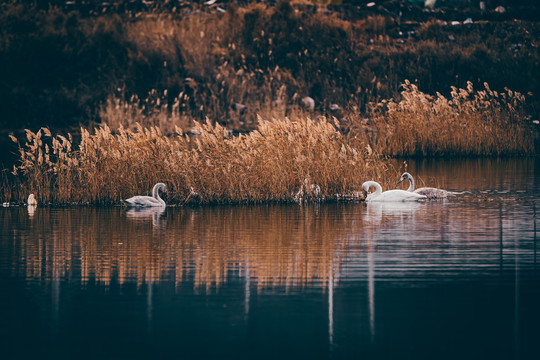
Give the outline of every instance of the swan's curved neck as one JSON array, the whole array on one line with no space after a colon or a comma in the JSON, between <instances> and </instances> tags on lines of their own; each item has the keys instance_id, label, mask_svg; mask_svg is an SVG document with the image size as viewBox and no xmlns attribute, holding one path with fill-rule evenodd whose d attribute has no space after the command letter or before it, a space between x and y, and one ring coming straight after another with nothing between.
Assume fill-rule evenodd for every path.
<instances>
[{"instance_id":1,"label":"swan's curved neck","mask_svg":"<svg viewBox=\"0 0 540 360\"><path fill-rule=\"evenodd\" d=\"M376 195L380 195L382 192L382 188L380 184L374 181L368 181L367 184L368 188L372 186L375 187L376 191L372 194Z\"/></svg>"},{"instance_id":2,"label":"swan's curved neck","mask_svg":"<svg viewBox=\"0 0 540 360\"><path fill-rule=\"evenodd\" d=\"M161 190L165 189L165 185L161 183L158 183L153 187L152 192L153 197L161 203L166 203L160 198L159 194L159 190Z\"/></svg>"},{"instance_id":3,"label":"swan's curved neck","mask_svg":"<svg viewBox=\"0 0 540 360\"><path fill-rule=\"evenodd\" d=\"M415 183L414 179L410 174L408 177L410 183L409 187L407 191L412 192L415 188Z\"/></svg>"}]
</instances>

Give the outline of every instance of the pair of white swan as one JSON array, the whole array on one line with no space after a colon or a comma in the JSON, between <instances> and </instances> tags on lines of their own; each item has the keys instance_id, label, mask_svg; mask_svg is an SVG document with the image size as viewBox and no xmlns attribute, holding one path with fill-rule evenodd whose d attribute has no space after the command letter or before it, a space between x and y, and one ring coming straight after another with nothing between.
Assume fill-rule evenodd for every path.
<instances>
[{"instance_id":1,"label":"pair of white swan","mask_svg":"<svg viewBox=\"0 0 540 360\"><path fill-rule=\"evenodd\" d=\"M404 172L398 182L399 183L405 180L410 180L410 185L407 191L396 189L383 192L381 185L374 181L363 182L362 187L366 194L366 202L392 202L415 201L427 199L445 198L450 195L455 195L456 193L432 187L425 187L414 190L415 184L413 177L408 172ZM376 190L374 193L367 194L371 186L374 186Z\"/></svg>"}]
</instances>

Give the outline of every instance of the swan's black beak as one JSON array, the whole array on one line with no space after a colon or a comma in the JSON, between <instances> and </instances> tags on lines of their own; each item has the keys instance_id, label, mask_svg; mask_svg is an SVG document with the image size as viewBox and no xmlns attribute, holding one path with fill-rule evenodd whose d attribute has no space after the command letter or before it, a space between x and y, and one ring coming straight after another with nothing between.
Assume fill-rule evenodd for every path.
<instances>
[{"instance_id":1,"label":"swan's black beak","mask_svg":"<svg viewBox=\"0 0 540 360\"><path fill-rule=\"evenodd\" d=\"M400 183L406 179L402 176L402 178L401 176L397 183L399 184Z\"/></svg>"},{"instance_id":2,"label":"swan's black beak","mask_svg":"<svg viewBox=\"0 0 540 360\"><path fill-rule=\"evenodd\" d=\"M366 199L366 198L368 194L368 192L366 190L362 189L363 198Z\"/></svg>"}]
</instances>

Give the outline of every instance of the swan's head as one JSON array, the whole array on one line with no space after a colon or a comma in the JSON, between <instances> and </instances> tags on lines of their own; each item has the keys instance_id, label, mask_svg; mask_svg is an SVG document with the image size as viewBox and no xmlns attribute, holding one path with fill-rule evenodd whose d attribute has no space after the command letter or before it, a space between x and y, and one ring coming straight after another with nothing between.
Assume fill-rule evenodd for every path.
<instances>
[{"instance_id":1,"label":"swan's head","mask_svg":"<svg viewBox=\"0 0 540 360\"><path fill-rule=\"evenodd\" d=\"M372 185L371 182L367 181L369 182L364 182L362 185L362 192L364 196L364 198L366 198Z\"/></svg>"},{"instance_id":2,"label":"swan's head","mask_svg":"<svg viewBox=\"0 0 540 360\"><path fill-rule=\"evenodd\" d=\"M363 199L366 199L368 194L368 192L367 191L363 189L362 191Z\"/></svg>"},{"instance_id":3,"label":"swan's head","mask_svg":"<svg viewBox=\"0 0 540 360\"><path fill-rule=\"evenodd\" d=\"M158 183L153 187L157 190L161 190L162 192L166 192L167 190L167 188L165 184L163 183Z\"/></svg>"},{"instance_id":4,"label":"swan's head","mask_svg":"<svg viewBox=\"0 0 540 360\"><path fill-rule=\"evenodd\" d=\"M153 196L156 197L159 193L160 190L163 194L167 193L167 188L165 184L163 183L158 183L154 185L152 192Z\"/></svg>"},{"instance_id":5,"label":"swan's head","mask_svg":"<svg viewBox=\"0 0 540 360\"><path fill-rule=\"evenodd\" d=\"M397 183L400 183L405 180L409 180L411 179L411 175L407 172L406 172L404 173L403 173Z\"/></svg>"},{"instance_id":6,"label":"swan's head","mask_svg":"<svg viewBox=\"0 0 540 360\"><path fill-rule=\"evenodd\" d=\"M370 185L367 183L363 183L362 186L363 191L366 193L369 191Z\"/></svg>"}]
</instances>

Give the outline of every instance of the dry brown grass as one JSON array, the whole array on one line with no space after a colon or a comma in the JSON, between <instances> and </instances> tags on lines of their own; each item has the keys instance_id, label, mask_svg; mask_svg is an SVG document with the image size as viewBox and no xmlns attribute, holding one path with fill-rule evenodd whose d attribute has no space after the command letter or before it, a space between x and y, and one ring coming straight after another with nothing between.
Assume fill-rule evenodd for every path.
<instances>
[{"instance_id":1,"label":"dry brown grass","mask_svg":"<svg viewBox=\"0 0 540 360\"><path fill-rule=\"evenodd\" d=\"M14 170L21 182L21 190L10 192L21 194L35 193L39 202L109 204L134 195L147 194L157 181L165 182L169 189L167 203L183 204L192 188L201 195L203 203L227 203L290 202L307 179L308 184L317 184L321 189L320 193L307 194L315 200L335 199L337 194L349 193L359 189L362 182L368 179L382 180L389 168L367 148L356 148L349 145L334 123L324 118L313 121L307 118L265 120L260 117L258 130L236 137L229 136L221 125L194 123L194 137L189 136L177 127L175 136L165 137L158 127L143 128L140 124L133 130L121 128L113 132L107 125L96 129L94 134L83 128L80 143L76 149L71 137L53 136L48 129L43 128L36 133L27 130L27 143L20 147L21 162ZM8 197L8 201L19 200ZM393 179L396 173L387 177Z\"/></svg>"},{"instance_id":2,"label":"dry brown grass","mask_svg":"<svg viewBox=\"0 0 540 360\"><path fill-rule=\"evenodd\" d=\"M526 118L524 109L525 97L521 94L508 89L500 93L493 91L485 83L485 90L475 91L469 81L467 89L459 89L452 87L451 97L447 98L439 93L434 97L422 92L407 80L403 87L400 101L394 100L383 101L370 108L369 121L359 126L363 131L352 131L358 136L364 136L366 131L374 134L370 139L375 150L388 156L400 156L483 155L520 154L529 154L534 152L533 132Z\"/></svg>"}]
</instances>

